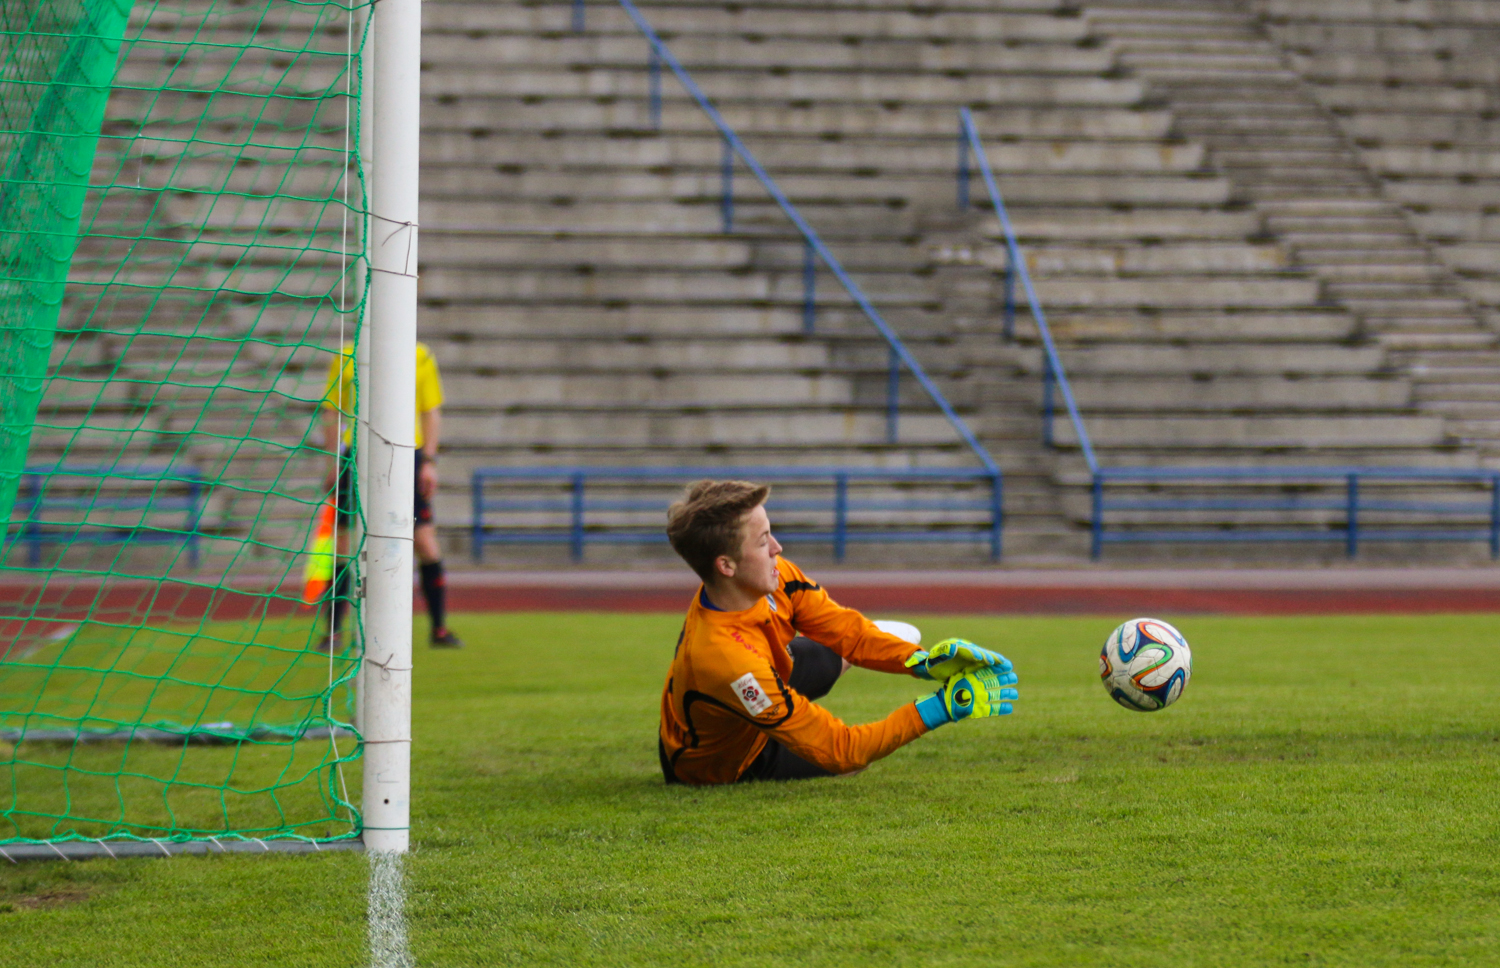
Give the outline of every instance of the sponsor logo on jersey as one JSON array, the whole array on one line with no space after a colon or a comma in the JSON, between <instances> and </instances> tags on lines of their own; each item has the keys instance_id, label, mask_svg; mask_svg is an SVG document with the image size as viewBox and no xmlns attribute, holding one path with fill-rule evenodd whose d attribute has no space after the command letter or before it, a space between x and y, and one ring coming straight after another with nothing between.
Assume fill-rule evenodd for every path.
<instances>
[{"instance_id":1,"label":"sponsor logo on jersey","mask_svg":"<svg viewBox=\"0 0 1500 968\"><path fill-rule=\"evenodd\" d=\"M741 703L752 716L757 716L772 706L772 701L762 688L753 673L747 673L731 683L731 687Z\"/></svg>"}]
</instances>

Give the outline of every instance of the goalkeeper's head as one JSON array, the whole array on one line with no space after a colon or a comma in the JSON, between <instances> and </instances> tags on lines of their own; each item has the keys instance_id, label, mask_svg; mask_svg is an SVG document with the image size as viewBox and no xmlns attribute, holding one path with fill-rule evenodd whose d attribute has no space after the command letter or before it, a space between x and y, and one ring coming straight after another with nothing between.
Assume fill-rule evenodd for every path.
<instances>
[{"instance_id":1,"label":"goalkeeper's head","mask_svg":"<svg viewBox=\"0 0 1500 968\"><path fill-rule=\"evenodd\" d=\"M732 584L748 594L759 595L774 591L778 583L775 561L782 548L772 535L764 504L770 493L769 485L738 481L701 480L688 486L682 498L671 506L668 513L667 535L673 548L711 589L722 584Z\"/></svg>"}]
</instances>

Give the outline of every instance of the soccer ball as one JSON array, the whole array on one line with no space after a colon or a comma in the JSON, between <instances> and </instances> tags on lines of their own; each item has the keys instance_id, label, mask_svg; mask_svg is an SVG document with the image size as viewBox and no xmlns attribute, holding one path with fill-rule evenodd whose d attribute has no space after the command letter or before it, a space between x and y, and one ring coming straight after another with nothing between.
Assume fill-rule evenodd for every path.
<instances>
[{"instance_id":1,"label":"soccer ball","mask_svg":"<svg viewBox=\"0 0 1500 968\"><path fill-rule=\"evenodd\" d=\"M1171 625L1154 618L1137 618L1122 624L1109 635L1100 654L1100 676L1105 688L1116 702L1128 709L1147 712L1160 710L1177 700L1190 679L1192 671L1191 651L1184 637Z\"/></svg>"}]
</instances>

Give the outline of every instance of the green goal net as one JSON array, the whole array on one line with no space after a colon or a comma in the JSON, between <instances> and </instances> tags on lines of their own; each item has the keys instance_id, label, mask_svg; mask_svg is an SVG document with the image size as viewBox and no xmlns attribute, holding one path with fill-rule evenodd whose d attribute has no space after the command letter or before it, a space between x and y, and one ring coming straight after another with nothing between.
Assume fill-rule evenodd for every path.
<instances>
[{"instance_id":1,"label":"green goal net","mask_svg":"<svg viewBox=\"0 0 1500 968\"><path fill-rule=\"evenodd\" d=\"M354 696L360 649L356 613L343 649L326 647L330 593L304 605L304 572L316 524L329 518L323 422L353 419L353 401L340 401L336 417L322 407L330 365L356 339L364 295L364 181L357 148L365 6L304 0L27 0L0 4L0 498L10 510L0 565L0 842L261 840L340 841L358 837L359 748ZM331 518L357 531L357 515Z\"/></svg>"}]
</instances>

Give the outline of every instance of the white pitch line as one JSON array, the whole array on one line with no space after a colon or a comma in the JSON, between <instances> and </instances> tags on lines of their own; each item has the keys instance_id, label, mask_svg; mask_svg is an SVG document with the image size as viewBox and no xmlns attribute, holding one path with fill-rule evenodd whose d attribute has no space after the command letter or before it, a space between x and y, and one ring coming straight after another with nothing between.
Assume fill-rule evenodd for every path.
<instances>
[{"instance_id":1,"label":"white pitch line","mask_svg":"<svg viewBox=\"0 0 1500 968\"><path fill-rule=\"evenodd\" d=\"M408 949L403 869L403 855L395 852L371 851L366 854L370 864L369 896L367 918L372 968L415 968L415 963Z\"/></svg>"}]
</instances>

